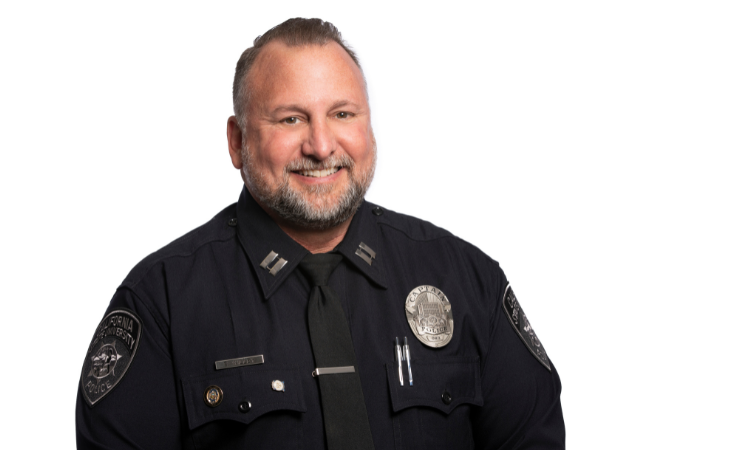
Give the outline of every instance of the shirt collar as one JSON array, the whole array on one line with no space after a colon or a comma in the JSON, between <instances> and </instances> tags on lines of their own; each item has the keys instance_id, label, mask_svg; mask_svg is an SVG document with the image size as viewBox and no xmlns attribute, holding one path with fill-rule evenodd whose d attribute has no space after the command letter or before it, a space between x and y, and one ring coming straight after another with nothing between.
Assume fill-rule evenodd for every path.
<instances>
[{"instance_id":1,"label":"shirt collar","mask_svg":"<svg viewBox=\"0 0 750 450\"><path fill-rule=\"evenodd\" d=\"M385 257L377 220L377 216L373 213L375 206L365 200L358 209L342 242L338 245L337 250L361 272L374 283L383 289L387 289L387 279L384 265Z\"/></svg>"},{"instance_id":2,"label":"shirt collar","mask_svg":"<svg viewBox=\"0 0 750 450\"><path fill-rule=\"evenodd\" d=\"M265 298L269 298L296 268L299 263L309 252L285 233L260 206L245 187L237 204L238 234L240 242L256 273ZM343 240L335 249L341 254L369 279L381 288L387 288L384 271L382 267L383 260L376 216L370 213L374 206L364 201L355 215Z\"/></svg>"}]
</instances>

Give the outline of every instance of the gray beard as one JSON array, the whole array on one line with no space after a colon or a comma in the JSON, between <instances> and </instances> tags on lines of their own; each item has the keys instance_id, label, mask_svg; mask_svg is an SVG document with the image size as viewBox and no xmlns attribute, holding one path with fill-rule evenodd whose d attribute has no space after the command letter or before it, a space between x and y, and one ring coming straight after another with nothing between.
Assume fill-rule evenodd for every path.
<instances>
[{"instance_id":1,"label":"gray beard","mask_svg":"<svg viewBox=\"0 0 750 450\"><path fill-rule=\"evenodd\" d=\"M359 177L355 175L355 163L348 155L332 156L322 162L307 158L290 162L285 168L282 184L275 190L264 182L262 174L255 170L245 148L242 153L243 165L243 172L252 192L261 203L272 210L283 220L308 229L324 230L342 224L354 215L361 204L374 176L376 157L376 148L373 144L373 161L370 170ZM305 199L305 194L315 197L328 195L334 189L333 185L318 185L299 190L292 188L289 180L291 172L306 169L310 170L331 168L332 167L347 168L348 185L344 193L321 207L317 207Z\"/></svg>"}]
</instances>

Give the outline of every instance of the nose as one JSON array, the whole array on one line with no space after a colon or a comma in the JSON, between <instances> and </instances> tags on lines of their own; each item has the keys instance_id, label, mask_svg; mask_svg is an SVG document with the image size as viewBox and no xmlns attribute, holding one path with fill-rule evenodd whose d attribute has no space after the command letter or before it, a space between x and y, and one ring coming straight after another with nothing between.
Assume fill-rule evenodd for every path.
<instances>
[{"instance_id":1,"label":"nose","mask_svg":"<svg viewBox=\"0 0 750 450\"><path fill-rule=\"evenodd\" d=\"M309 122L310 124L307 138L302 147L302 154L312 157L320 161L323 161L336 151L337 147L335 136L325 118Z\"/></svg>"}]
</instances>

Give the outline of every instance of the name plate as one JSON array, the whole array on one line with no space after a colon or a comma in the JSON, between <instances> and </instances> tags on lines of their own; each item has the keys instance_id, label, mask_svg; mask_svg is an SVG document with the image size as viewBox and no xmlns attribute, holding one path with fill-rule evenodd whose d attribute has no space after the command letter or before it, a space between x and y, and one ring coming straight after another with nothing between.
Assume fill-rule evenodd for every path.
<instances>
[{"instance_id":1,"label":"name plate","mask_svg":"<svg viewBox=\"0 0 750 450\"><path fill-rule=\"evenodd\" d=\"M215 363L216 370L219 370L244 366L262 364L264 363L264 359L263 355L254 355L256 356L251 356L232 359L217 361Z\"/></svg>"}]
</instances>

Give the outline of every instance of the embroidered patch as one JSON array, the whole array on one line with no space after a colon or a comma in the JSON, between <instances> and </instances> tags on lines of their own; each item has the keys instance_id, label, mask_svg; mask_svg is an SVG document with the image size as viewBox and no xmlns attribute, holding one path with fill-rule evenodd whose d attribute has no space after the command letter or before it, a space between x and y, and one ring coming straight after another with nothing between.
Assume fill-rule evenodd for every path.
<instances>
[{"instance_id":1,"label":"embroidered patch","mask_svg":"<svg viewBox=\"0 0 750 450\"><path fill-rule=\"evenodd\" d=\"M100 322L89 346L81 375L81 385L85 399L91 407L109 393L122 379L129 367L137 351L142 329L141 322L136 314L126 309L120 309L111 312Z\"/></svg>"},{"instance_id":2,"label":"embroidered patch","mask_svg":"<svg viewBox=\"0 0 750 450\"><path fill-rule=\"evenodd\" d=\"M546 369L551 371L550 361L542 344L535 333L531 325L517 300L512 288L508 285L505 292L503 300L503 308L514 329L521 338L527 347L536 358Z\"/></svg>"},{"instance_id":3,"label":"embroidered patch","mask_svg":"<svg viewBox=\"0 0 750 450\"><path fill-rule=\"evenodd\" d=\"M427 285L422 285L413 289L407 297L405 305L407 320L414 334L420 342L430 347L439 348L448 344L454 333L454 324L451 304L443 292L435 287Z\"/></svg>"}]
</instances>

